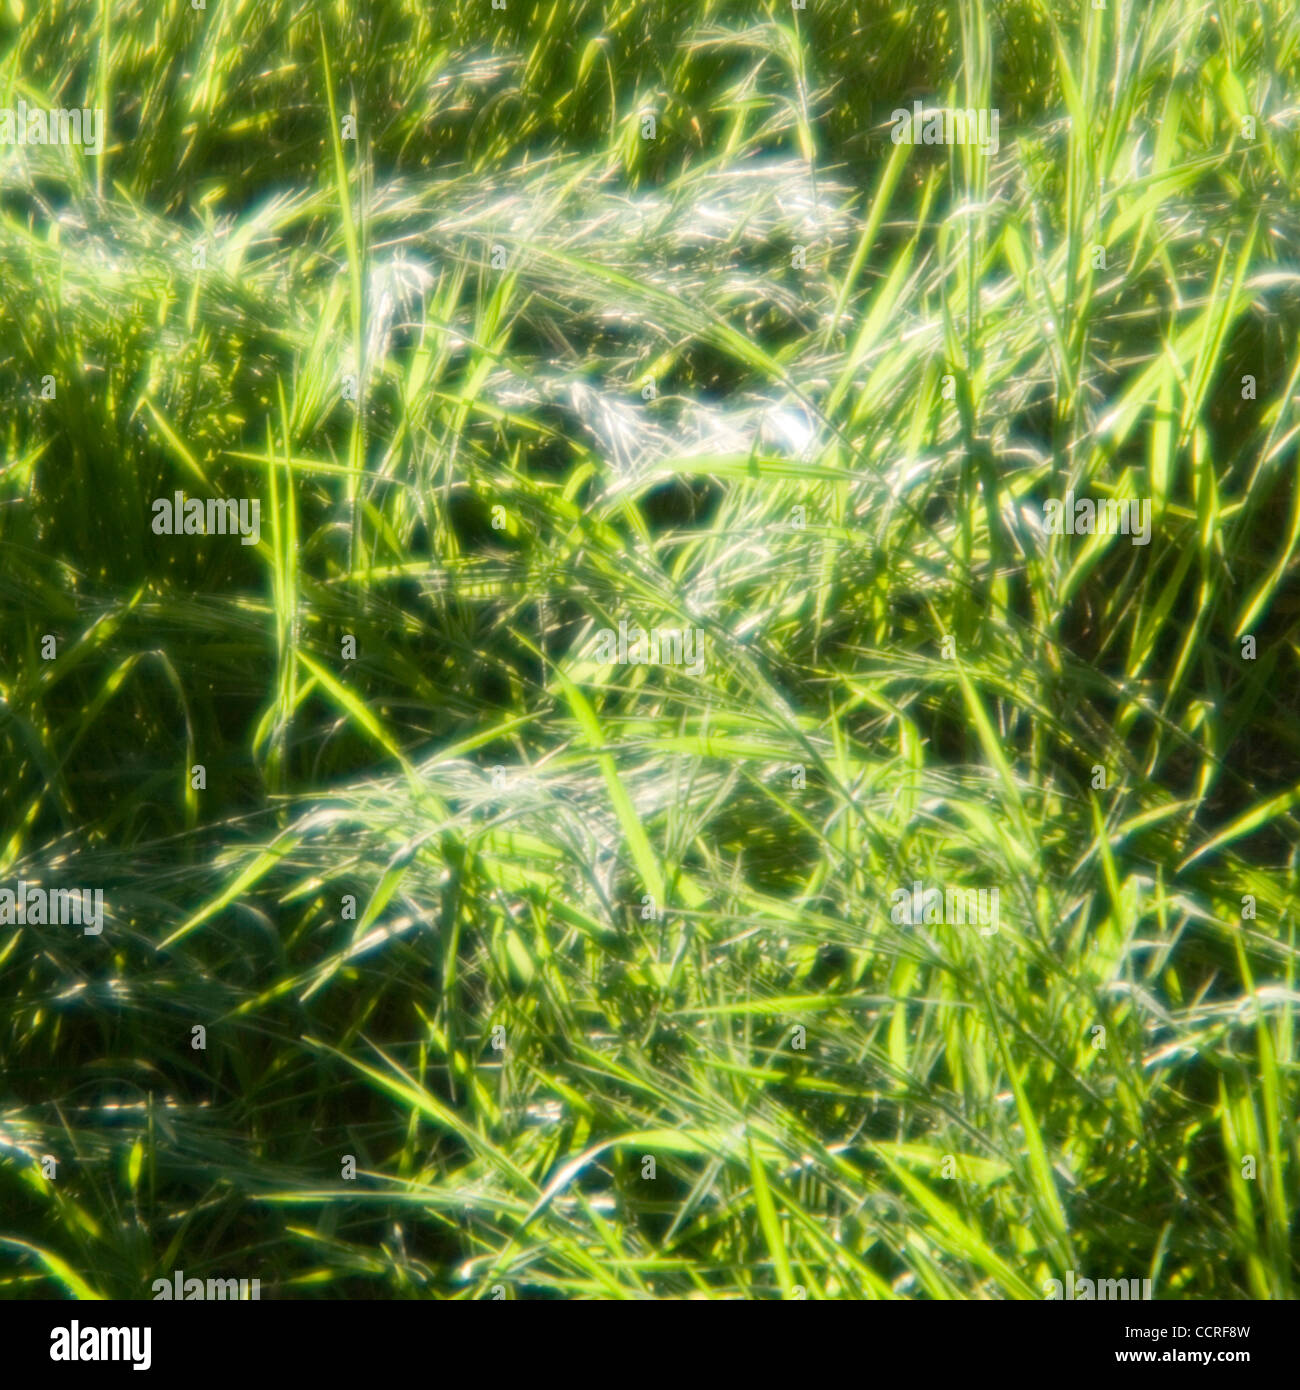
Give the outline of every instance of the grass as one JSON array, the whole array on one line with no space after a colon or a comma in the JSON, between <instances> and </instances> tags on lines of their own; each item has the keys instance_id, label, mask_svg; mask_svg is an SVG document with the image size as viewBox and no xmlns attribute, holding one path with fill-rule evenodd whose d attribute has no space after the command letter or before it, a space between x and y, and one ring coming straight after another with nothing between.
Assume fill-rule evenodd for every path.
<instances>
[{"instance_id":1,"label":"grass","mask_svg":"<svg viewBox=\"0 0 1300 1390\"><path fill-rule=\"evenodd\" d=\"M147 1298L156 1277L260 1277L264 1298L1039 1298L1051 1278L1151 1278L1157 1298L1293 1298L1296 1286L1300 567L1297 127L1300 15L1284 0L1083 5L609 1L290 6L227 0L204 11L109 0L0 8L0 107L103 105L106 149L0 147L0 748L6 773L0 880L103 887L106 929L0 924L0 1296ZM890 894L915 882L1000 889L1000 931L897 924ZM260 540L153 534L151 501L174 493L260 499ZM891 143L890 113L913 102L1000 110L999 150ZM1042 502L1066 495L1151 500L1151 543L1046 532ZM620 622L703 631L704 668L593 663L595 634Z\"/></svg>"}]
</instances>

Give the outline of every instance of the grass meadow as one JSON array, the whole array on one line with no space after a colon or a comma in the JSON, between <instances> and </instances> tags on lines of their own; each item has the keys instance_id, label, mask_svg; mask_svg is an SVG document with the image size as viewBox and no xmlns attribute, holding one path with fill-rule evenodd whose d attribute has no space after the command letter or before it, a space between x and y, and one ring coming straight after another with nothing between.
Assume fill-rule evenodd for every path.
<instances>
[{"instance_id":1,"label":"grass meadow","mask_svg":"<svg viewBox=\"0 0 1300 1390\"><path fill-rule=\"evenodd\" d=\"M155 1279L257 1277L263 1299L1041 1299L1054 1278L1151 1279L1156 1299L1292 1299L1297 1289L1300 714L1300 12L1291 0L726 0L207 0L0 0L0 109L102 111L99 146L0 140L0 770L0 1175L0 1299L150 1298ZM157 529L175 495L259 505L255 535ZM995 111L996 141L897 140L898 112ZM1147 537L1049 523L1079 499L1146 507ZM30 908L43 891L102 890L99 933ZM996 921L950 921L951 890L995 890ZM636 662L637 630L691 644Z\"/></svg>"}]
</instances>

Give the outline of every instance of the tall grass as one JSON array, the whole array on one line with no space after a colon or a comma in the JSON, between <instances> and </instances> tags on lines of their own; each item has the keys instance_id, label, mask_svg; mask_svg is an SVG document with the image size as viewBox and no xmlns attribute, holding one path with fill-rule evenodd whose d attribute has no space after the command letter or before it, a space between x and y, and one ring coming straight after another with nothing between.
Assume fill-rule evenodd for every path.
<instances>
[{"instance_id":1,"label":"tall grass","mask_svg":"<svg viewBox=\"0 0 1300 1390\"><path fill-rule=\"evenodd\" d=\"M0 878L104 888L106 930L0 925L0 1289L6 1297L146 1297L155 1277L253 1275L273 1297L1039 1298L1052 1277L1150 1277L1160 1298L1291 1298L1299 1271L1290 1233L1300 1168L1296 1113L1300 298L1296 136L1300 17L1291 3L831 3L544 0L175 6L84 0L45 10L10 0L3 13L0 105L106 106L106 150L0 147L0 743L6 775ZM1000 888L1000 931L896 924L890 893L915 881ZM150 504L175 492L261 500L261 540L154 535ZM1046 532L1042 502L1067 494L1152 500L1151 544ZM913 103L1000 109L999 150L891 143L890 113ZM620 622L703 631L705 668L594 664L595 634Z\"/></svg>"}]
</instances>

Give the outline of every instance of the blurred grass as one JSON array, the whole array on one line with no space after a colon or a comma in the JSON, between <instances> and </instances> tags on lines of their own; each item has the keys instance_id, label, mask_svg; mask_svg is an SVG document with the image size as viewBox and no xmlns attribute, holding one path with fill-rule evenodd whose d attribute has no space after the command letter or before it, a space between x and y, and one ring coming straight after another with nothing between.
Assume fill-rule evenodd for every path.
<instances>
[{"instance_id":1,"label":"blurred grass","mask_svg":"<svg viewBox=\"0 0 1300 1390\"><path fill-rule=\"evenodd\" d=\"M1297 12L1290 4L829 3L441 3L167 6L88 0L48 8L0 6L0 104L107 105L106 151L0 147L0 739L7 776L0 877L104 887L106 931L0 926L0 1297L140 1297L170 1272L258 1277L270 1297L616 1297L1033 1298L1063 1274L1152 1278L1158 1297L1290 1298L1295 1290L1298 706ZM893 925L889 893L914 881L1001 888L999 934ZM153 536L148 503L176 491L262 500L261 543ZM889 143L889 112L914 100L1001 110L999 153ZM1045 534L1040 503L1066 493L1153 499L1152 544ZM590 664L593 634L620 621L704 630L705 670Z\"/></svg>"}]
</instances>

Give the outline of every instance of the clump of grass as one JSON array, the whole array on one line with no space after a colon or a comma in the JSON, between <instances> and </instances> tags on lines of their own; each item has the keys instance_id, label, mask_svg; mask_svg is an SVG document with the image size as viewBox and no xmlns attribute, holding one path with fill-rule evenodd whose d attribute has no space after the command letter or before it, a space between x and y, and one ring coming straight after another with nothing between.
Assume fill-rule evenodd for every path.
<instances>
[{"instance_id":1,"label":"clump of grass","mask_svg":"<svg viewBox=\"0 0 1300 1390\"><path fill-rule=\"evenodd\" d=\"M81 4L5 34L4 89L53 106L104 92L114 138L98 163L67 150L0 150L3 460L0 464L0 746L9 775L0 877L103 886L106 931L0 925L0 1028L10 1092L0 1115L6 1296L142 1296L169 1271L258 1275L267 1297L632 1297L1033 1298L1064 1271L1152 1279L1160 1297L1290 1298L1295 1288L1297 755L1296 190L1289 110L1300 24L1282 3L1206 12L1176 0L1062 16L1046 5L766 6L744 21L718 3L549 4L337 7L320 18L239 1L142 25L133 4ZM152 534L149 502L175 491L261 499L260 543ZM1002 109L998 153L880 141L918 89L933 103ZM890 895L915 883L999 888L999 931L897 922ZM705 667L594 665L593 637L622 622L703 632ZM1050 534L1042 503L1066 494L1151 500L1151 541Z\"/></svg>"}]
</instances>

